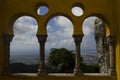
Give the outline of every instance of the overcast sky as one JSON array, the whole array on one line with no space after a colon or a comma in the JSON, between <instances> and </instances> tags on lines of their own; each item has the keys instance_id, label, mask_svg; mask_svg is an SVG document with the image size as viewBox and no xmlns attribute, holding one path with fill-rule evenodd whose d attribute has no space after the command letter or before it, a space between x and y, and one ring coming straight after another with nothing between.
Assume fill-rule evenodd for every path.
<instances>
[{"instance_id":1,"label":"overcast sky","mask_svg":"<svg viewBox=\"0 0 120 80\"><path fill-rule=\"evenodd\" d=\"M38 27L36 20L33 18L28 16L25 16L18 18L14 24L13 26L14 34L15 35L11 43L11 54L14 53L18 54L17 53L17 52L24 51L37 51L35 52L39 53L39 45L36 35ZM74 41L72 37L73 33L73 25L69 19L63 16L57 16L53 18L48 22L47 26L47 30L48 36L46 44L46 52L50 51L49 50L49 49L54 48L59 48L63 47L68 49L71 50L75 50L75 46ZM84 35L81 46L82 51L83 50L96 50L96 46L94 38L94 22L96 17L92 17L87 19L83 22L83 26L82 26ZM82 13L77 11L77 12L73 10L72 12L76 12L76 14ZM81 27L80 25L79 27Z\"/></svg>"}]
</instances>

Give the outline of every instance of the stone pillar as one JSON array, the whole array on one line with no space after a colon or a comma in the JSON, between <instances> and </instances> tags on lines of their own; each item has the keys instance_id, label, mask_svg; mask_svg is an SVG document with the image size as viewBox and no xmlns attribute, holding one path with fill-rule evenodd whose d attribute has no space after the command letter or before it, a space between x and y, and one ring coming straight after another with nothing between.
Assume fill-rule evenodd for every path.
<instances>
[{"instance_id":1,"label":"stone pillar","mask_svg":"<svg viewBox=\"0 0 120 80\"><path fill-rule=\"evenodd\" d=\"M3 34L3 38L4 46L4 62L3 66L4 64L3 68L4 67L3 71L3 75L9 75L10 73L10 42L12 41L13 37L13 35L9 34Z\"/></svg>"},{"instance_id":2,"label":"stone pillar","mask_svg":"<svg viewBox=\"0 0 120 80\"><path fill-rule=\"evenodd\" d=\"M40 65L38 71L38 75L41 76L47 75L47 73L45 69L45 44L47 37L47 35L37 35L38 41L40 45Z\"/></svg>"},{"instance_id":3,"label":"stone pillar","mask_svg":"<svg viewBox=\"0 0 120 80\"><path fill-rule=\"evenodd\" d=\"M76 47L75 61L75 65L74 74L75 75L77 76L82 75L81 64L80 66L81 60L80 47L80 45L82 41L83 35L73 35L74 40Z\"/></svg>"},{"instance_id":4,"label":"stone pillar","mask_svg":"<svg viewBox=\"0 0 120 80\"><path fill-rule=\"evenodd\" d=\"M100 73L108 73L108 51L107 46L106 33L106 29L105 24L100 18L96 18L95 21L95 33L94 34L96 43L96 47L98 55L98 59L99 61L98 60L99 65Z\"/></svg>"},{"instance_id":5,"label":"stone pillar","mask_svg":"<svg viewBox=\"0 0 120 80\"><path fill-rule=\"evenodd\" d=\"M115 64L116 66L115 59L115 36L111 36L107 37L107 38L109 50L109 73L112 75L116 75L116 68Z\"/></svg>"}]
</instances>

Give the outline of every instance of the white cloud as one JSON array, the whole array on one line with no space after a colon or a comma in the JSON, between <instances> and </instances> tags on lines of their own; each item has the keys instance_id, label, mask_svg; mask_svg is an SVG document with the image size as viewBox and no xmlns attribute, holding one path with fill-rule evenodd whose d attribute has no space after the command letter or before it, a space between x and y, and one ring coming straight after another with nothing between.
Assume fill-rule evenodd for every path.
<instances>
[{"instance_id":1,"label":"white cloud","mask_svg":"<svg viewBox=\"0 0 120 80\"><path fill-rule=\"evenodd\" d=\"M63 32L60 31L57 33L65 37L71 37L73 33L73 25L71 21L67 18L62 16L57 16L59 17L55 19L55 24L58 26L62 27L63 31Z\"/></svg>"},{"instance_id":2,"label":"white cloud","mask_svg":"<svg viewBox=\"0 0 120 80\"><path fill-rule=\"evenodd\" d=\"M31 17L26 16L24 17L20 17L19 20L18 18L14 24L13 28L15 36L16 35L22 35L31 34L35 34L37 31L37 23L35 19Z\"/></svg>"},{"instance_id":3,"label":"white cloud","mask_svg":"<svg viewBox=\"0 0 120 80\"><path fill-rule=\"evenodd\" d=\"M37 30L37 23L35 19L31 17L27 16L23 16L23 17L18 18L14 24L13 29L14 33L14 37L11 43L11 49L13 50L17 49L15 50L22 49L26 49L31 48L29 49L37 48L38 47L38 41L36 36ZM33 46L33 45L37 45L37 46Z\"/></svg>"},{"instance_id":4,"label":"white cloud","mask_svg":"<svg viewBox=\"0 0 120 80\"><path fill-rule=\"evenodd\" d=\"M51 30L48 30L48 37L47 41L49 42L46 43L46 47L47 49L54 48L61 48L62 47L70 49L70 50L74 48L73 45L74 47L74 42L72 37L73 31L73 26L70 20L65 17L61 16L58 16L54 18L51 20L55 23L52 23L56 25L54 26L58 28L56 29L52 28L50 24L48 24L48 28L46 28ZM52 32L49 31L52 30Z\"/></svg>"},{"instance_id":5,"label":"white cloud","mask_svg":"<svg viewBox=\"0 0 120 80\"><path fill-rule=\"evenodd\" d=\"M96 17L89 17L91 18L87 18L83 23L83 28L82 26L83 30L84 35L91 35L89 34L94 33L94 24Z\"/></svg>"},{"instance_id":6,"label":"white cloud","mask_svg":"<svg viewBox=\"0 0 120 80\"><path fill-rule=\"evenodd\" d=\"M73 26L70 20L67 18L63 16L59 16L54 19L55 22L58 26L66 28L67 27L73 27Z\"/></svg>"}]
</instances>

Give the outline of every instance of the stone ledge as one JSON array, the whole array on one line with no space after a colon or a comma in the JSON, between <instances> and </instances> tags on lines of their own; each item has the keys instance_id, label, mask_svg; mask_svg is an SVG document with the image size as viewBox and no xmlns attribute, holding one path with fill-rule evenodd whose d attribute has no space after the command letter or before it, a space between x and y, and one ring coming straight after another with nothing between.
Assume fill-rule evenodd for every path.
<instances>
[{"instance_id":1,"label":"stone ledge","mask_svg":"<svg viewBox=\"0 0 120 80\"><path fill-rule=\"evenodd\" d=\"M75 77L75 75L71 73L50 73L45 77L49 76L48 77L50 76L57 77ZM28 76L33 77L40 77L36 74L38 73L14 73L9 76L27 76L30 77ZM107 76L109 76L107 77L112 76L110 74L106 74L96 73L83 73L83 76L94 76L92 77L97 76L104 76L102 77ZM79 77L79 76L78 75L78 77Z\"/></svg>"},{"instance_id":2,"label":"stone ledge","mask_svg":"<svg viewBox=\"0 0 120 80\"><path fill-rule=\"evenodd\" d=\"M16 74L12 74L9 76L0 76L0 80L117 80L117 77L115 76L104 75L98 74L95 75L93 74L90 75L89 73L85 73L85 75L79 76L75 76L72 74L59 74L61 73L55 74L57 73L53 74L48 74L48 76L38 76L37 73L28 73L30 74L26 73L14 73Z\"/></svg>"}]
</instances>

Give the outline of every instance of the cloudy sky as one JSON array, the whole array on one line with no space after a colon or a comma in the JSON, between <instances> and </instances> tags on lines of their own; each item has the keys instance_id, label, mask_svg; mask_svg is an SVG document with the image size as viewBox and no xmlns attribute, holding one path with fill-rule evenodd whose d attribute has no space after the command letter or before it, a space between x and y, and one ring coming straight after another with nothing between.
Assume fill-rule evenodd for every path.
<instances>
[{"instance_id":1,"label":"cloudy sky","mask_svg":"<svg viewBox=\"0 0 120 80\"><path fill-rule=\"evenodd\" d=\"M28 16L24 16L17 19L13 26L14 34L15 35L11 43L11 48L10 46L11 52L11 54L14 54L20 52L24 53L29 52L39 53L39 44L36 35L38 27L36 20L33 18ZM49 21L47 25L47 30L48 36L46 44L46 54L52 48L59 48L63 47L68 49L71 50L75 50L75 46L74 41L72 37L73 33L73 26L70 20L63 16L56 16ZM83 24L82 28L85 36L84 36L82 41L81 48L83 50L96 50L96 46L94 38L94 21L96 17L93 17L86 19ZM77 8L74 10L71 11L78 16L81 14L81 11L79 11ZM39 13L44 12L44 10L40 11L38 11ZM78 10L78 11L75 10L77 9Z\"/></svg>"}]
</instances>

